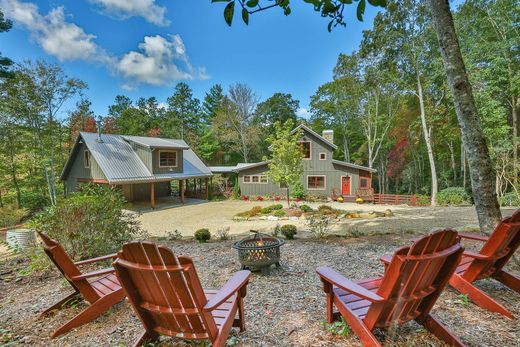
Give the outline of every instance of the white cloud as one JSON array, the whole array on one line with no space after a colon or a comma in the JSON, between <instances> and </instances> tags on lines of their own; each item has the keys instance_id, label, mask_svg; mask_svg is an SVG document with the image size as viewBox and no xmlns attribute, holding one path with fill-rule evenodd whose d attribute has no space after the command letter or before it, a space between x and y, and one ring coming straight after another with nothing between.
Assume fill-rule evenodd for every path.
<instances>
[{"instance_id":1,"label":"white cloud","mask_svg":"<svg viewBox=\"0 0 520 347\"><path fill-rule=\"evenodd\" d=\"M181 80L204 79L208 78L204 69L194 69L189 62L184 44L179 35L171 35L169 40L159 35L154 36L145 36L143 41L138 45L139 51L131 51L125 54L117 63L116 70L129 81L125 84L125 88L129 89L133 88L136 84L144 83L152 85L165 85L170 84L177 80ZM179 62L182 62L184 69L179 68Z\"/></svg>"},{"instance_id":2,"label":"white cloud","mask_svg":"<svg viewBox=\"0 0 520 347\"><path fill-rule=\"evenodd\" d=\"M155 0L90 0L90 2L100 5L105 13L112 15L118 18L125 19L131 17L142 17L152 24L163 26L167 26L171 23L165 17L166 11L166 7L158 6L155 2Z\"/></svg>"},{"instance_id":3,"label":"white cloud","mask_svg":"<svg viewBox=\"0 0 520 347\"><path fill-rule=\"evenodd\" d=\"M75 24L66 21L65 15L63 7L57 7L51 10L48 14L44 16L39 13L38 8L35 4L21 2L17 0L0 0L0 6L5 13L6 17L13 20L17 23L26 28L31 34L34 40L49 54L56 57L61 61L68 60L78 60L105 61L110 60L108 56L94 41L95 35L85 33L83 29Z\"/></svg>"},{"instance_id":4,"label":"white cloud","mask_svg":"<svg viewBox=\"0 0 520 347\"><path fill-rule=\"evenodd\" d=\"M296 113L299 117L307 119L310 118L311 114L309 110L305 108L299 108Z\"/></svg>"}]
</instances>

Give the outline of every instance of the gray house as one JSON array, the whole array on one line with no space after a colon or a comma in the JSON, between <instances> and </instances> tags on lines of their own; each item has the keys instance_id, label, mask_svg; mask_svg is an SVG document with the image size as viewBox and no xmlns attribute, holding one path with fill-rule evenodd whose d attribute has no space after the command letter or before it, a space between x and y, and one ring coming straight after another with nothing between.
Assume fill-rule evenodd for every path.
<instances>
[{"instance_id":1,"label":"gray house","mask_svg":"<svg viewBox=\"0 0 520 347\"><path fill-rule=\"evenodd\" d=\"M183 204L185 196L189 197L208 198L208 180L213 174L183 140L108 134L101 134L81 132L78 137L60 178L65 182L66 192L75 192L82 183L92 183L105 184L119 188L128 201L150 201L150 206L154 208L156 198L178 194ZM174 186L178 192L171 191Z\"/></svg>"},{"instance_id":2,"label":"gray house","mask_svg":"<svg viewBox=\"0 0 520 347\"><path fill-rule=\"evenodd\" d=\"M333 130L324 130L322 136L308 127L302 124L293 130L293 133L301 129L302 137L300 141L303 153L302 159L304 172L301 179L303 185L308 194L319 196L341 195L347 200L353 201L361 188L367 190L371 188L372 175L376 170L370 168L333 159L333 152L337 147L333 142ZM277 195L284 196L287 190L279 184L270 180L268 176L268 161L254 163L240 163L233 167L211 167L212 172L227 174L234 171L238 176L238 183L243 195Z\"/></svg>"}]
</instances>

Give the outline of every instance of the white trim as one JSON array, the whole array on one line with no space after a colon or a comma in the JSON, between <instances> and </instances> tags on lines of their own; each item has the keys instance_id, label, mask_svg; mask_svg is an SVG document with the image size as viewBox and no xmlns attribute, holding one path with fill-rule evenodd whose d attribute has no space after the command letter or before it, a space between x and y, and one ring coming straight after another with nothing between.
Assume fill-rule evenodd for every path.
<instances>
[{"instance_id":1,"label":"white trim","mask_svg":"<svg viewBox=\"0 0 520 347\"><path fill-rule=\"evenodd\" d=\"M319 152L319 160L323 161L326 160L327 160L327 153L325 152ZM323 153L324 157L322 160L321 156Z\"/></svg>"},{"instance_id":2,"label":"white trim","mask_svg":"<svg viewBox=\"0 0 520 347\"><path fill-rule=\"evenodd\" d=\"M84 168L91 168L91 158L90 153L88 149L85 149L83 155ZM88 160L85 159L89 158L88 159Z\"/></svg>"},{"instance_id":3,"label":"white trim","mask_svg":"<svg viewBox=\"0 0 520 347\"><path fill-rule=\"evenodd\" d=\"M261 174L259 175L244 175L242 180L243 184L260 184L265 185L269 183L269 180L268 175ZM266 177L266 182L261 182L261 177ZM258 181L257 182L253 182L253 177L258 177ZM245 177L250 177L250 181L248 182L245 181Z\"/></svg>"},{"instance_id":4,"label":"white trim","mask_svg":"<svg viewBox=\"0 0 520 347\"><path fill-rule=\"evenodd\" d=\"M244 175L243 178L243 183L246 184L250 184L251 182L251 175ZM249 177L249 181L247 182L245 181L245 177Z\"/></svg>"},{"instance_id":5,"label":"white trim","mask_svg":"<svg viewBox=\"0 0 520 347\"><path fill-rule=\"evenodd\" d=\"M352 186L352 176L347 175L344 175L340 176L340 192L342 196L343 194L342 187L343 187L342 183L343 179L343 177L350 177L349 183L350 189L350 194L346 195L347 196L353 196L352 191L353 191Z\"/></svg>"},{"instance_id":6,"label":"white trim","mask_svg":"<svg viewBox=\"0 0 520 347\"><path fill-rule=\"evenodd\" d=\"M307 190L320 190L322 191L327 189L327 180L326 175L307 175L306 178L306 184ZM308 178L310 177L323 177L324 179L324 187L322 188L309 188L308 182Z\"/></svg>"},{"instance_id":7,"label":"white trim","mask_svg":"<svg viewBox=\"0 0 520 347\"><path fill-rule=\"evenodd\" d=\"M177 150L159 150L158 153L158 167L161 168L177 168L178 166L178 155ZM175 153L175 165L161 165L161 153L164 153L162 152L169 153Z\"/></svg>"},{"instance_id":8,"label":"white trim","mask_svg":"<svg viewBox=\"0 0 520 347\"><path fill-rule=\"evenodd\" d=\"M297 142L300 143L309 143L309 158L306 158L302 156L302 160L312 160L312 141L308 140L301 140Z\"/></svg>"}]
</instances>

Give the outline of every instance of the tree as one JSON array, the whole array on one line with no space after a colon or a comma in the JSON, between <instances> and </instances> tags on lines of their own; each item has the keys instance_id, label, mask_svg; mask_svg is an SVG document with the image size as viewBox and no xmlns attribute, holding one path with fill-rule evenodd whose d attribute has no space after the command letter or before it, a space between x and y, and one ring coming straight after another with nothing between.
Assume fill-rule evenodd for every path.
<instances>
[{"instance_id":1,"label":"tree","mask_svg":"<svg viewBox=\"0 0 520 347\"><path fill-rule=\"evenodd\" d=\"M93 112L90 107L91 107L91 102L86 99L82 99L76 103L76 110L72 111L69 116L68 125L70 133L70 137L71 143L76 140L77 137L81 131L90 132L96 132L96 123Z\"/></svg>"},{"instance_id":2,"label":"tree","mask_svg":"<svg viewBox=\"0 0 520 347\"><path fill-rule=\"evenodd\" d=\"M149 121L148 116L146 112L137 108L132 107L125 110L121 113L119 117L115 119L115 126L119 134L126 135L143 136L147 136L149 128L148 125Z\"/></svg>"},{"instance_id":3,"label":"tree","mask_svg":"<svg viewBox=\"0 0 520 347\"><path fill-rule=\"evenodd\" d=\"M264 126L271 127L277 122L284 123L287 121L291 121L295 123L297 119L297 112L299 108L299 101L294 99L291 94L278 92L274 94L266 100L258 104L256 108L255 115L256 121Z\"/></svg>"},{"instance_id":4,"label":"tree","mask_svg":"<svg viewBox=\"0 0 520 347\"><path fill-rule=\"evenodd\" d=\"M167 98L168 107L165 116L168 120L171 133L176 129L177 136L188 141L191 145L195 146L198 139L198 130L200 125L205 123L203 120L200 103L199 99L193 97L193 93L190 87L185 83L181 82L176 85L173 95Z\"/></svg>"},{"instance_id":5,"label":"tree","mask_svg":"<svg viewBox=\"0 0 520 347\"><path fill-rule=\"evenodd\" d=\"M0 78L12 77L12 73L9 69L13 62L12 60L8 58L3 56L0 53ZM9 31L12 27L12 22L4 17L4 15L2 11L0 11L0 33Z\"/></svg>"},{"instance_id":6,"label":"tree","mask_svg":"<svg viewBox=\"0 0 520 347\"><path fill-rule=\"evenodd\" d=\"M296 184L300 182L303 174L302 151L299 141L302 133L298 132L291 133L295 123L288 121L282 125L278 120L274 125L275 132L266 139L270 146L271 152L270 158L263 158L270 161L268 165L269 169L268 174L271 180L287 187L287 204L290 205L290 189Z\"/></svg>"},{"instance_id":7,"label":"tree","mask_svg":"<svg viewBox=\"0 0 520 347\"><path fill-rule=\"evenodd\" d=\"M448 0L429 0L433 21L440 47L449 86L454 100L455 108L462 134L462 139L468 158L470 169L470 174L474 200L481 230L486 233L490 233L501 219L501 214L494 185L493 174L489 153L483 133L469 80L466 71L457 36Z\"/></svg>"},{"instance_id":8,"label":"tree","mask_svg":"<svg viewBox=\"0 0 520 347\"><path fill-rule=\"evenodd\" d=\"M117 95L115 98L115 102L114 104L109 106L108 109L108 115L114 118L118 118L122 113L123 111L132 107L132 103L131 99L126 96L121 95Z\"/></svg>"},{"instance_id":9,"label":"tree","mask_svg":"<svg viewBox=\"0 0 520 347\"><path fill-rule=\"evenodd\" d=\"M213 119L216 115L217 111L225 96L223 92L223 87L219 84L214 84L210 89L205 95L202 106L202 111L205 115L206 119L209 120Z\"/></svg>"}]
</instances>

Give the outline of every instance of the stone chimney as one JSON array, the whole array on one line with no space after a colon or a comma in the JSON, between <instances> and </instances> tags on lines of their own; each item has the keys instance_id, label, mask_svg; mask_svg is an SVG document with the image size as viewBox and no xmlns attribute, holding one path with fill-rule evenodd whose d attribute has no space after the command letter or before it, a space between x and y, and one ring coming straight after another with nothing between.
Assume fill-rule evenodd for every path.
<instances>
[{"instance_id":1,"label":"stone chimney","mask_svg":"<svg viewBox=\"0 0 520 347\"><path fill-rule=\"evenodd\" d=\"M328 141L332 143L334 143L334 131L332 130L323 130L322 135L322 137L326 139Z\"/></svg>"}]
</instances>

